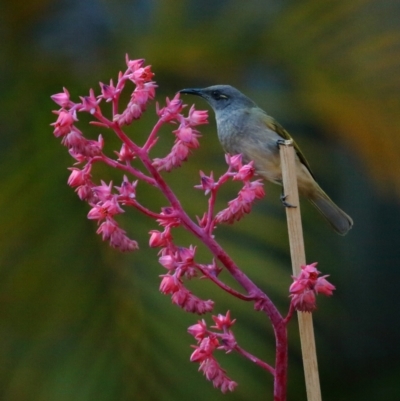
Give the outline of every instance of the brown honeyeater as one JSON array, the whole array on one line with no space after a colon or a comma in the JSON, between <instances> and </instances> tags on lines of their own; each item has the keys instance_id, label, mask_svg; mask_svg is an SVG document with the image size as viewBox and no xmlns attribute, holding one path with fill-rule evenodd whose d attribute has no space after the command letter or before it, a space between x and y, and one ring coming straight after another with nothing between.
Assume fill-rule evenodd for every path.
<instances>
[{"instance_id":1,"label":"brown honeyeater","mask_svg":"<svg viewBox=\"0 0 400 401\"><path fill-rule=\"evenodd\" d=\"M288 132L277 122L250 99L233 87L228 85L216 85L201 89L183 89L179 93L193 94L201 97L207 101L213 109L215 114L218 133L218 137L225 151L231 155L242 154L243 161L247 163L253 161L257 174L269 181L282 185L282 175L278 141L292 139ZM294 142L296 154L296 168L299 193L308 199L325 218L337 233L344 235L353 227L353 220L333 202L317 183L308 163L296 143Z\"/></svg>"}]
</instances>

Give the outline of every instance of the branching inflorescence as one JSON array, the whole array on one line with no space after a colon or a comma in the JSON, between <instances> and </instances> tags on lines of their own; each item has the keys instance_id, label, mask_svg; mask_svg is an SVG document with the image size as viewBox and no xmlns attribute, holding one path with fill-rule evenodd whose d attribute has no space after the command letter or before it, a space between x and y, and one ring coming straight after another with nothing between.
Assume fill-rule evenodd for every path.
<instances>
[{"instance_id":1,"label":"branching inflorescence","mask_svg":"<svg viewBox=\"0 0 400 401\"><path fill-rule=\"evenodd\" d=\"M77 103L71 101L67 89L51 97L61 108L54 112L58 117L54 125L54 136L62 138L62 142L76 162L68 179L68 185L74 188L80 199L86 201L91 207L87 218L98 221L97 233L113 247L121 251L138 250L138 242L128 237L114 217L125 212L123 208L132 207L156 221L160 228L150 231L149 247L159 248L159 263L167 270L161 277L160 292L171 295L172 302L188 312L203 314L213 311L213 300L202 300L185 287L185 281L194 277L207 278L228 293L242 300L254 302L255 309L264 312L270 320L274 329L276 345L276 355L274 367L252 355L239 346L231 329L236 319L231 319L229 310L225 315L212 316L215 325L208 328L204 319L187 329L197 342L190 360L200 364L199 370L223 392L232 391L238 384L230 379L214 357L214 351L237 352L273 375L274 383L274 400L286 400L287 344L286 326L294 310L310 312L315 309L316 293L331 295L334 288L316 268L316 264L302 266L300 277L295 277L290 289L291 302L288 315L283 317L267 295L260 290L239 268L215 239L213 232L218 225L224 223L234 223L250 212L255 201L264 197L263 184L260 179L253 179L255 174L253 163L243 164L241 155L226 155L227 171L217 179L200 171L200 184L194 187L204 191L208 199L208 210L195 222L189 217L160 172L169 171L181 166L192 150L198 147L200 134L194 127L207 123L207 111L197 110L192 106L186 116L182 113L185 106L177 93L171 101L167 98L165 107L155 106L158 119L142 147L123 131L123 127L140 118L150 101L154 99L157 85L152 79L154 75L150 66L145 66L144 60L130 60L126 57L127 68L124 73L120 72L116 85L100 83L101 95L95 96L93 89ZM91 124L113 131L123 144L113 158L104 154L104 140L101 135L95 140L87 139L76 126L78 113L89 113L92 117ZM196 247L191 246L187 248L176 245L172 233L173 229L180 226L199 239L209 250L213 257L209 264L196 263ZM159 211L152 211L136 199L136 188L139 181L161 190L168 204ZM149 155L157 141L160 127L172 123L179 127L173 131L175 142L169 154L162 158L154 158ZM225 209L215 212L215 204L219 188L229 180L237 180L243 185L236 198L230 201ZM94 165L101 162L120 171L123 179L119 187L105 181L95 184L91 173ZM237 292L218 278L223 266L242 287L243 292ZM133 83L135 88L126 107L120 112L120 96L127 82ZM102 112L101 106L103 101L111 103L112 117L108 118ZM141 160L145 173L133 165L133 159Z\"/></svg>"}]
</instances>

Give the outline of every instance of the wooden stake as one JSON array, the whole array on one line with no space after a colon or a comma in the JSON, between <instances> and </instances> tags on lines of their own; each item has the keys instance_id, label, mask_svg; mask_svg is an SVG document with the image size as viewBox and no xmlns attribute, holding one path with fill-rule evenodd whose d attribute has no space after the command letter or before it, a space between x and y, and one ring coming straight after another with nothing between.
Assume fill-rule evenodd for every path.
<instances>
[{"instance_id":1,"label":"wooden stake","mask_svg":"<svg viewBox=\"0 0 400 401\"><path fill-rule=\"evenodd\" d=\"M283 184L285 199L287 203L297 207L286 207L286 210L292 266L293 274L298 277L302 266L306 264L301 218L297 181L295 159L295 152L292 140L286 140L280 147L280 152ZM303 361L307 396L307 401L321 401L321 396L315 342L312 319L312 314L305 312L297 312Z\"/></svg>"}]
</instances>

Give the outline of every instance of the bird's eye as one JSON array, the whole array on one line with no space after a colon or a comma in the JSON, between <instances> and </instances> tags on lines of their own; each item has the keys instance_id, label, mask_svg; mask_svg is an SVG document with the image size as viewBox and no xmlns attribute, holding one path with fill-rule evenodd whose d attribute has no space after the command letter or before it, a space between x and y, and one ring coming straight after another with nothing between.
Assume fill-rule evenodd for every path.
<instances>
[{"instance_id":1,"label":"bird's eye","mask_svg":"<svg viewBox=\"0 0 400 401\"><path fill-rule=\"evenodd\" d=\"M211 95L212 95L212 96L215 100L228 99L228 96L225 95L220 92L221 91L216 90L214 91L213 91Z\"/></svg>"}]
</instances>

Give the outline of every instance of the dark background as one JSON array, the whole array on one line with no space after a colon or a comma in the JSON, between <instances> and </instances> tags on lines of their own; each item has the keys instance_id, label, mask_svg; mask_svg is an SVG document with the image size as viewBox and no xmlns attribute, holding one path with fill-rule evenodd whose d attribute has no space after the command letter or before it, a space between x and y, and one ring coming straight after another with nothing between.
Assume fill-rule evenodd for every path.
<instances>
[{"instance_id":1,"label":"dark background","mask_svg":"<svg viewBox=\"0 0 400 401\"><path fill-rule=\"evenodd\" d=\"M323 400L399 400L399 314L398 310L400 195L399 129L400 3L388 0L354 1L215 1L31 0L0 3L0 106L1 114L0 181L0 399L5 401L214 400L272 400L272 381L270 376L237 355L221 355L220 361L239 386L234 394L223 395L197 372L197 365L189 362L193 340L185 330L198 319L171 305L169 298L158 293L159 275L165 272L157 262L156 250L148 248L148 233L156 224L131 211L123 216L124 228L140 243L141 251L122 255L100 240L94 222L86 219L88 208L66 184L72 159L51 133L55 107L49 96L67 87L75 101L92 87L98 92L98 81L106 82L124 68L125 52L152 65L159 85L158 102L182 88L228 83L238 87L276 118L295 136L323 187L355 221L354 229L344 238L335 235L306 201L301 205L308 262L319 261L319 267L338 288L333 298L320 297L314 318ZM274 299L283 313L288 307L287 291L291 273L284 211L279 202L280 188L268 184L266 199L258 203L253 213L237 225L218 228L217 237L240 266ZM221 175L225 168L212 114L209 126L202 127L201 147L181 169L165 176L192 215L201 215L207 202L202 193L191 189L198 181L198 169ZM249 305L232 299L204 280L190 286L199 296L216 300L216 314L229 309L238 320L235 333L242 346L273 363L273 339L269 322ZM305 395L296 322L291 323L289 400L305 400ZM154 102L142 120L127 130L139 141L144 138L156 120ZM154 206L164 203L142 185L138 192ZM171 144L172 135L165 128L159 149L161 157ZM237 186L225 187L219 205L234 197ZM177 242L187 246L191 241L186 234L176 233ZM185 101L206 109L204 101L187 97ZM104 168L102 178L109 181L111 172Z\"/></svg>"}]
</instances>

